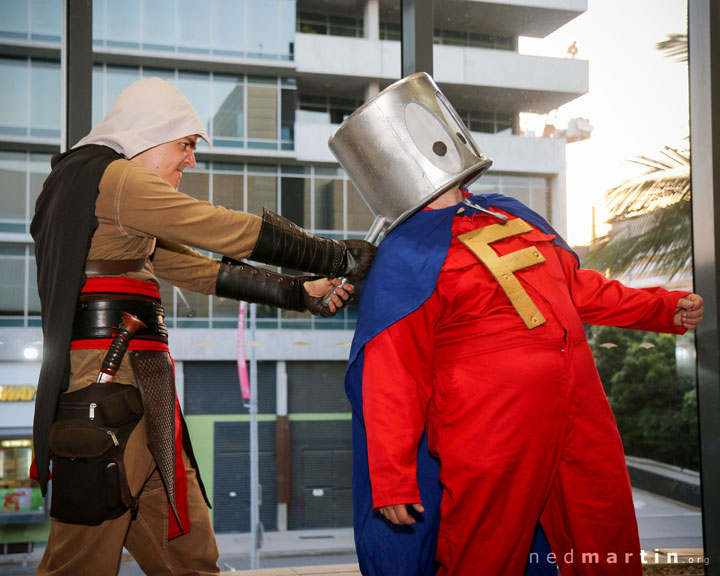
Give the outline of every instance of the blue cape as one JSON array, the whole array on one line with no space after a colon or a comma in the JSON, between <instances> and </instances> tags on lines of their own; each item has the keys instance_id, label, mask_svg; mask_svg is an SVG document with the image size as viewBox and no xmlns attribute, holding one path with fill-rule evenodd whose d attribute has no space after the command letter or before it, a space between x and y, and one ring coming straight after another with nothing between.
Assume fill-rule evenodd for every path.
<instances>
[{"instance_id":1,"label":"blue cape","mask_svg":"<svg viewBox=\"0 0 720 576\"><path fill-rule=\"evenodd\" d=\"M366 576L430 576L437 572L434 559L438 531L442 490L439 480L439 462L429 454L425 434L418 448L417 469L418 486L425 511L417 522L409 527L392 525L373 509L367 457L367 444L362 405L362 380L364 345L389 326L418 308L428 299L434 290L452 238L452 221L460 205L456 205L445 209L420 211L391 231L379 246L375 261L365 281L360 298L359 314L345 381L346 392L352 406L353 460L353 503L355 540L361 571ZM470 201L486 209L495 207L521 218L547 234L555 235L554 243L571 252L570 248L545 219L516 200L499 194L483 194L469 197ZM554 563L528 564L526 576L555 576L558 572ZM551 550L539 526L534 538L532 550L541 560L547 558ZM466 205L465 210L474 211Z\"/></svg>"}]
</instances>

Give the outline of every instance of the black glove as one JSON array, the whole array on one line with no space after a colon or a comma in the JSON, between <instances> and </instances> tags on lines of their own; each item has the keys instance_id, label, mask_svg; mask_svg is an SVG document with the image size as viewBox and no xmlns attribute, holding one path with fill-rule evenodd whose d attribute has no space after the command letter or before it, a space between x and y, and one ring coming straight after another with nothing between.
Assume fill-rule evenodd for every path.
<instances>
[{"instance_id":1,"label":"black glove","mask_svg":"<svg viewBox=\"0 0 720 576\"><path fill-rule=\"evenodd\" d=\"M375 256L376 246L362 240L346 240L338 241L311 234L290 221L264 208L263 223L255 246L248 259L332 277L345 277L351 280L360 280L366 275Z\"/></svg>"},{"instance_id":2,"label":"black glove","mask_svg":"<svg viewBox=\"0 0 720 576\"><path fill-rule=\"evenodd\" d=\"M323 302L323 298L317 298L309 295L305 289L304 283L318 279L320 277L302 276L291 276L272 272L254 267L240 261L224 258L219 270L216 283L216 296L248 301L300 312L309 311L315 315L326 317L335 315L343 306L337 307L335 312L331 311L328 304Z\"/></svg>"}]
</instances>

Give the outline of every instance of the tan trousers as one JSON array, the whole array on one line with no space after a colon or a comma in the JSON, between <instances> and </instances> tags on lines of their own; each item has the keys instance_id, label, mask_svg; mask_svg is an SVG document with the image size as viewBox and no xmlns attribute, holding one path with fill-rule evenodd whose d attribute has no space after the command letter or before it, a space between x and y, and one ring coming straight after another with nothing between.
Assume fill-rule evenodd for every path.
<instances>
[{"instance_id":1,"label":"tan trousers","mask_svg":"<svg viewBox=\"0 0 720 576\"><path fill-rule=\"evenodd\" d=\"M119 571L123 546L128 550L143 571L149 575L202 575L219 573L218 552L208 510L201 493L195 472L183 452L188 481L188 495L191 529L189 533L169 541L167 537L169 517L167 495L145 441L145 422L143 418L130 436L124 457L130 489L133 495L139 494L138 515L133 521L130 511L118 518L106 521L98 526L85 526L64 523L53 519L46 549L36 575L79 576L115 576Z\"/></svg>"}]
</instances>

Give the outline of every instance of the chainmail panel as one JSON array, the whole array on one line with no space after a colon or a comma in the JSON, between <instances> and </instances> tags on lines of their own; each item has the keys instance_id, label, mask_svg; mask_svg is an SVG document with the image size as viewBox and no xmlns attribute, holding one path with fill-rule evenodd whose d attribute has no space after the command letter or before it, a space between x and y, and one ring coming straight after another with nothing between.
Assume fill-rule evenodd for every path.
<instances>
[{"instance_id":1,"label":"chainmail panel","mask_svg":"<svg viewBox=\"0 0 720 576\"><path fill-rule=\"evenodd\" d=\"M131 362L141 392L146 419L147 445L156 462L160 475L164 483L173 512L180 523L176 507L175 493L175 400L174 369L168 353L160 351L132 351Z\"/></svg>"}]
</instances>

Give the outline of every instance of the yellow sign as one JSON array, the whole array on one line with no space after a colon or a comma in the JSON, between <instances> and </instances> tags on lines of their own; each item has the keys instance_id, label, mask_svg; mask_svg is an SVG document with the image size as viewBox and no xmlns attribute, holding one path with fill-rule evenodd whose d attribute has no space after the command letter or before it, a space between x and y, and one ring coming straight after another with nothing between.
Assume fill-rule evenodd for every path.
<instances>
[{"instance_id":1,"label":"yellow sign","mask_svg":"<svg viewBox=\"0 0 720 576\"><path fill-rule=\"evenodd\" d=\"M0 402L31 402L34 400L37 390L37 385L0 385Z\"/></svg>"},{"instance_id":2,"label":"yellow sign","mask_svg":"<svg viewBox=\"0 0 720 576\"><path fill-rule=\"evenodd\" d=\"M499 257L489 245L499 240L532 231L532 227L520 218L516 218L504 224L493 224L461 235L457 238L470 249L485 265L501 286L516 310L529 329L542 325L546 320L512 272L545 262L545 258L536 247L530 247Z\"/></svg>"}]
</instances>

